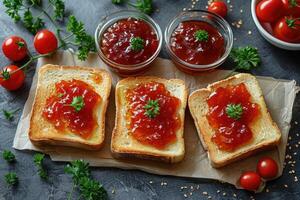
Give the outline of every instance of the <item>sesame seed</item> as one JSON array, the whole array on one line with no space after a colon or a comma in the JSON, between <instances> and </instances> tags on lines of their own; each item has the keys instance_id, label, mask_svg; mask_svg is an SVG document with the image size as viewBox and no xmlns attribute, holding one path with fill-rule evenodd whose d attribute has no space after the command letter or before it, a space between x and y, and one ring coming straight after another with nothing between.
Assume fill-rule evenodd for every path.
<instances>
[{"instance_id":1,"label":"sesame seed","mask_svg":"<svg viewBox=\"0 0 300 200\"><path fill-rule=\"evenodd\" d=\"M152 182L154 181L149 181L150 184L154 183Z\"/></svg>"},{"instance_id":2,"label":"sesame seed","mask_svg":"<svg viewBox=\"0 0 300 200\"><path fill-rule=\"evenodd\" d=\"M184 197L187 198L188 197L187 194L184 194Z\"/></svg>"},{"instance_id":3,"label":"sesame seed","mask_svg":"<svg viewBox=\"0 0 300 200\"><path fill-rule=\"evenodd\" d=\"M234 197L238 197L237 196L234 192L233 195Z\"/></svg>"},{"instance_id":4,"label":"sesame seed","mask_svg":"<svg viewBox=\"0 0 300 200\"><path fill-rule=\"evenodd\" d=\"M266 190L267 194L269 191L268 187Z\"/></svg>"},{"instance_id":5,"label":"sesame seed","mask_svg":"<svg viewBox=\"0 0 300 200\"><path fill-rule=\"evenodd\" d=\"M217 193L220 193L220 190L217 190Z\"/></svg>"},{"instance_id":6,"label":"sesame seed","mask_svg":"<svg viewBox=\"0 0 300 200\"><path fill-rule=\"evenodd\" d=\"M227 193L223 192L223 196L226 196L226 194Z\"/></svg>"},{"instance_id":7,"label":"sesame seed","mask_svg":"<svg viewBox=\"0 0 300 200\"><path fill-rule=\"evenodd\" d=\"M110 192L113 194L115 194L115 190L114 189Z\"/></svg>"},{"instance_id":8,"label":"sesame seed","mask_svg":"<svg viewBox=\"0 0 300 200\"><path fill-rule=\"evenodd\" d=\"M286 184L283 186L286 188L288 188L288 185Z\"/></svg>"},{"instance_id":9,"label":"sesame seed","mask_svg":"<svg viewBox=\"0 0 300 200\"><path fill-rule=\"evenodd\" d=\"M210 199L213 197L209 196L206 198Z\"/></svg>"},{"instance_id":10,"label":"sesame seed","mask_svg":"<svg viewBox=\"0 0 300 200\"><path fill-rule=\"evenodd\" d=\"M208 195L209 194L205 191L201 193L204 195Z\"/></svg>"},{"instance_id":11,"label":"sesame seed","mask_svg":"<svg viewBox=\"0 0 300 200\"><path fill-rule=\"evenodd\" d=\"M251 35L252 33L252 31L248 31L248 35Z\"/></svg>"}]
</instances>

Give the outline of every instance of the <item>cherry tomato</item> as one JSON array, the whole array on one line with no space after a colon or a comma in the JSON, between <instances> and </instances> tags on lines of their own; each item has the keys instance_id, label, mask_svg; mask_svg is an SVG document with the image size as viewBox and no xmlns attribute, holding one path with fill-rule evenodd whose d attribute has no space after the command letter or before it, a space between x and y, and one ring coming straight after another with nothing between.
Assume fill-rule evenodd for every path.
<instances>
[{"instance_id":1,"label":"cherry tomato","mask_svg":"<svg viewBox=\"0 0 300 200\"><path fill-rule=\"evenodd\" d=\"M282 0L283 5L285 9L286 15L291 15L295 17L300 17L300 0Z\"/></svg>"},{"instance_id":2,"label":"cherry tomato","mask_svg":"<svg viewBox=\"0 0 300 200\"><path fill-rule=\"evenodd\" d=\"M226 3L225 3L222 1L215 1L211 3L208 7L208 11L212 12L219 15L224 18L226 17L227 13L227 7Z\"/></svg>"},{"instance_id":3,"label":"cherry tomato","mask_svg":"<svg viewBox=\"0 0 300 200\"><path fill-rule=\"evenodd\" d=\"M254 191L258 190L258 189L261 184L261 178L258 173L257 173L253 171L247 171L249 172L244 172L241 176L239 180L241 187L247 190Z\"/></svg>"},{"instance_id":4,"label":"cherry tomato","mask_svg":"<svg viewBox=\"0 0 300 200\"><path fill-rule=\"evenodd\" d=\"M278 166L276 162L270 157L265 157L260 159L257 165L257 171L260 176L266 179L270 179L276 177L278 173Z\"/></svg>"},{"instance_id":5,"label":"cherry tomato","mask_svg":"<svg viewBox=\"0 0 300 200\"><path fill-rule=\"evenodd\" d=\"M2 45L2 50L5 56L9 59L13 61L19 61L23 59L27 56L27 45L24 39L20 37L16 36L12 36L5 39Z\"/></svg>"},{"instance_id":6,"label":"cherry tomato","mask_svg":"<svg viewBox=\"0 0 300 200\"><path fill-rule=\"evenodd\" d=\"M22 86L24 82L25 77L25 73L18 67L14 65L11 65L4 67L0 77L0 85L8 90L16 90Z\"/></svg>"},{"instance_id":7,"label":"cherry tomato","mask_svg":"<svg viewBox=\"0 0 300 200\"><path fill-rule=\"evenodd\" d=\"M58 46L58 42L56 37L54 33L46 29L40 31L35 35L34 40L34 46L37 52L41 54L45 54L50 53L56 50Z\"/></svg>"},{"instance_id":8,"label":"cherry tomato","mask_svg":"<svg viewBox=\"0 0 300 200\"><path fill-rule=\"evenodd\" d=\"M292 17L282 17L275 25L273 31L274 32L274 36L281 40L288 42L294 43L299 41L300 39L300 19L296 19Z\"/></svg>"},{"instance_id":9,"label":"cherry tomato","mask_svg":"<svg viewBox=\"0 0 300 200\"><path fill-rule=\"evenodd\" d=\"M256 14L260 22L267 22L271 23L277 21L277 19L281 17L283 13L282 14L283 8L283 4L281 0L261 0L256 7Z\"/></svg>"}]
</instances>

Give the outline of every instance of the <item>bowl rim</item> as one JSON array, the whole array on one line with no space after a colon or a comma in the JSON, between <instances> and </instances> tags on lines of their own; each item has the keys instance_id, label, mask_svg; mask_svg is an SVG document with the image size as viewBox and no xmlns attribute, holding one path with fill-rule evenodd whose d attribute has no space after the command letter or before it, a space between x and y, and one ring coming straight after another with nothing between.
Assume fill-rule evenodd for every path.
<instances>
[{"instance_id":1,"label":"bowl rim","mask_svg":"<svg viewBox=\"0 0 300 200\"><path fill-rule=\"evenodd\" d=\"M286 42L276 38L263 28L256 15L256 6L261 0L252 0L251 3L251 12L252 18L256 26L262 33L264 35L273 42L278 44L282 46L285 46L295 48L300 48L300 43L292 43Z\"/></svg>"},{"instance_id":2,"label":"bowl rim","mask_svg":"<svg viewBox=\"0 0 300 200\"><path fill-rule=\"evenodd\" d=\"M203 69L207 70L215 68L222 64L227 58L229 55L233 46L233 32L229 23L223 18L216 14L206 10L199 9L197 10L193 10L183 11L178 14L171 19L168 23L165 30L164 35L165 44L168 52L170 53L171 58L175 58L179 63L184 65L190 68L192 68L196 70ZM203 65L192 64L185 61L180 58L174 53L170 47L169 42L170 37L167 36L171 26L175 21L177 19L181 16L187 14L190 13L203 13L212 15L212 16L224 25L226 29L229 33L228 38L229 45L224 47L226 48L224 54L218 60L214 62L209 64Z\"/></svg>"},{"instance_id":3,"label":"bowl rim","mask_svg":"<svg viewBox=\"0 0 300 200\"><path fill-rule=\"evenodd\" d=\"M121 10L108 14L101 18L101 19L95 31L94 36L97 52L101 59L114 66L114 68L117 68L121 70L136 70L144 67L151 63L158 55L161 50L163 38L162 32L160 27L150 16L139 11L135 10L125 9L127 10ZM105 26L108 24L112 24L117 21L123 19L129 18L130 17L131 17L143 20L150 25L156 33L158 41L158 46L156 50L153 55L146 60L140 63L134 64L129 64L127 65L118 63L111 60L107 58L104 54L101 49L101 45L99 41L101 35L99 35L109 28ZM128 15L127 17L120 17L118 16L123 13L124 13ZM135 16L130 16L130 12L135 14ZM109 19L109 18L114 15L113 19ZM139 15L139 18L135 17Z\"/></svg>"}]
</instances>

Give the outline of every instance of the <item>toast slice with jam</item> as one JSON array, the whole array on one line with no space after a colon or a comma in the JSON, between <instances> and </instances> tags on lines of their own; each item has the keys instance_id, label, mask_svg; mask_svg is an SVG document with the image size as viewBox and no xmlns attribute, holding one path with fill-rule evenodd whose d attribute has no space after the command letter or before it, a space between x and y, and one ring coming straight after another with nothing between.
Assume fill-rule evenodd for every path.
<instances>
[{"instance_id":1,"label":"toast slice with jam","mask_svg":"<svg viewBox=\"0 0 300 200\"><path fill-rule=\"evenodd\" d=\"M62 66L52 65L48 64L40 68L38 72L38 80L35 97L32 109L30 122L29 137L32 142L37 145L42 145L46 144L68 146L92 150L98 149L103 145L105 136L105 115L111 88L111 78L109 73L104 70L88 67Z\"/></svg>"},{"instance_id":2,"label":"toast slice with jam","mask_svg":"<svg viewBox=\"0 0 300 200\"><path fill-rule=\"evenodd\" d=\"M117 83L115 92L116 110L116 115L115 126L112 135L111 146L111 150L114 156L118 158L131 157L146 159L157 160L172 163L178 162L182 160L185 152L184 141L184 118L188 92L186 87L184 81L177 79L164 79L156 77L130 77L122 80Z\"/></svg>"},{"instance_id":3,"label":"toast slice with jam","mask_svg":"<svg viewBox=\"0 0 300 200\"><path fill-rule=\"evenodd\" d=\"M261 89L255 77L249 74L238 74L223 80L219 81L212 84L205 88L195 91L189 96L188 105L193 118L200 138L203 146L207 151L212 167L221 167L233 162L247 157L259 151L276 146L280 142L281 136L280 130L272 119L267 109Z\"/></svg>"}]
</instances>

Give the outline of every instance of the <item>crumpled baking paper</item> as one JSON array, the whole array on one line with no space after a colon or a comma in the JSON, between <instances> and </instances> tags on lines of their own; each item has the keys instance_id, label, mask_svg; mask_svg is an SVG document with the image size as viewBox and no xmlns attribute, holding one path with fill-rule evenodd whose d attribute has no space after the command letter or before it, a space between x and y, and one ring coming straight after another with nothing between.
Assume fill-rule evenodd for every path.
<instances>
[{"instance_id":1,"label":"crumpled baking paper","mask_svg":"<svg viewBox=\"0 0 300 200\"><path fill-rule=\"evenodd\" d=\"M113 158L110 151L110 138L114 124L115 114L115 110L114 89L117 81L121 79L118 75L111 71L113 82L112 92L110 96L108 109L106 115L106 135L104 148L98 151L89 151L67 147L53 146L36 147L30 141L28 137L28 133L30 114L35 93L37 81L37 70L36 70L28 98L25 104L24 109L17 128L14 140L13 147L19 150L35 150L49 154L53 161L69 161L77 159L83 159L89 162L91 166L106 167L115 167L125 169L136 169L155 174L198 178L213 179L232 184L238 187L236 183L241 173L247 170L255 170L258 159L265 155L273 157L279 165L279 177L282 173L288 135L292 114L293 103L298 89L294 80L281 80L268 77L257 77L263 92L267 105L272 117L278 125L282 133L282 140L279 146L275 149L269 151L265 151L250 157L234 163L220 169L216 169L212 168L207 157L207 154L203 148L198 137L194 123L188 109L186 110L185 127L184 133L186 152L184 160L177 164L166 164L159 162L143 160L118 160ZM178 78L184 80L190 92L200 88L205 87L210 83L220 80L226 76L229 72L224 70L217 70L204 73L198 76L194 76L186 74L177 69L171 61L166 59L157 58L152 65L150 70L143 75L152 75L167 78ZM99 58L96 54L91 54L87 60L83 62L76 59L75 55L68 51L64 51L56 54L48 58L39 58L37 65L37 69L41 66L48 63L62 65L90 66L106 69L108 68Z\"/></svg>"}]
</instances>

